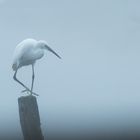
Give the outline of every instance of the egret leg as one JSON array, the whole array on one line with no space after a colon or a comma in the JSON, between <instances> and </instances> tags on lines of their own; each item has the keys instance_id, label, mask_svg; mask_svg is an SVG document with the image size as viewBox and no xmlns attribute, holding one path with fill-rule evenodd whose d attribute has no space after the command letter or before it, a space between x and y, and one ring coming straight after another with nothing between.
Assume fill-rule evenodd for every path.
<instances>
[{"instance_id":1,"label":"egret leg","mask_svg":"<svg viewBox=\"0 0 140 140\"><path fill-rule=\"evenodd\" d=\"M31 90L31 94L32 94L34 83L35 74L34 73L34 64L32 64L32 79Z\"/></svg>"},{"instance_id":2,"label":"egret leg","mask_svg":"<svg viewBox=\"0 0 140 140\"><path fill-rule=\"evenodd\" d=\"M39 95L33 92L26 86L20 81L18 80L16 76L17 72L17 69L13 77L13 79L20 84L26 89L21 92L25 92L28 91L32 94L31 95L33 94L37 96L39 96Z\"/></svg>"},{"instance_id":3,"label":"egret leg","mask_svg":"<svg viewBox=\"0 0 140 140\"><path fill-rule=\"evenodd\" d=\"M30 89L22 83L22 82L18 80L16 76L17 72L17 70L16 70L14 75L13 78L14 80L20 84L28 91L30 91Z\"/></svg>"}]
</instances>

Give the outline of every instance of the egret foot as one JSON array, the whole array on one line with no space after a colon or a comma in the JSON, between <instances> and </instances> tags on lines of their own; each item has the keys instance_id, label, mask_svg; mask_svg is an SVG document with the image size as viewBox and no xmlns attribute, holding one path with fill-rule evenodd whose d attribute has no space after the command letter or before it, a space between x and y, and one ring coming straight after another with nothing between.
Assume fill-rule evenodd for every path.
<instances>
[{"instance_id":1,"label":"egret foot","mask_svg":"<svg viewBox=\"0 0 140 140\"><path fill-rule=\"evenodd\" d=\"M26 92L31 95L34 94L32 95L38 96L39 96L39 95L35 93L28 89L23 90L21 91L22 93Z\"/></svg>"}]
</instances>

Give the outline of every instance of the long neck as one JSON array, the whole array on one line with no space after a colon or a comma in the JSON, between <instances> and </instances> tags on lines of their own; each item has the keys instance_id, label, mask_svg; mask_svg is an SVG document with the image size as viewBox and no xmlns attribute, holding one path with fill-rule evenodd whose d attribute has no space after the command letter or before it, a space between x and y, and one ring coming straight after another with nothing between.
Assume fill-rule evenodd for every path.
<instances>
[{"instance_id":1,"label":"long neck","mask_svg":"<svg viewBox=\"0 0 140 140\"><path fill-rule=\"evenodd\" d=\"M34 57L37 59L39 59L43 57L44 55L44 49L43 49L38 45L37 45L34 50Z\"/></svg>"}]
</instances>

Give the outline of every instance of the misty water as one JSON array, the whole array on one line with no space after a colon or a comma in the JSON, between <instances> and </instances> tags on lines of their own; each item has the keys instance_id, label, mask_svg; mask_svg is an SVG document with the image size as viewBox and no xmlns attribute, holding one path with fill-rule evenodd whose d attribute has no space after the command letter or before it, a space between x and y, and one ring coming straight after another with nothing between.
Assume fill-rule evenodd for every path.
<instances>
[{"instance_id":1,"label":"misty water","mask_svg":"<svg viewBox=\"0 0 140 140\"><path fill-rule=\"evenodd\" d=\"M62 60L59 60L50 53L46 53L43 59L39 60L35 65L35 80L34 91L40 95L37 99L40 114L41 126L45 138L50 137L68 135L88 135L100 133L112 134L127 133L135 134L140 132L140 67L139 63L140 57L140 7L140 2L136 0L116 0L65 0L47 0L25 1L15 0L0 0L0 49L1 47L0 56L0 76L1 89L0 110L0 137L11 137L16 135L19 140L23 140L23 137L20 125L17 98L25 94L19 93L24 89L13 80L12 61L13 51L18 43L27 38L41 39L46 40L49 45L62 56ZM30 87L31 81L31 66L20 68L17 77ZM8 131L8 136L6 135Z\"/></svg>"}]
</instances>

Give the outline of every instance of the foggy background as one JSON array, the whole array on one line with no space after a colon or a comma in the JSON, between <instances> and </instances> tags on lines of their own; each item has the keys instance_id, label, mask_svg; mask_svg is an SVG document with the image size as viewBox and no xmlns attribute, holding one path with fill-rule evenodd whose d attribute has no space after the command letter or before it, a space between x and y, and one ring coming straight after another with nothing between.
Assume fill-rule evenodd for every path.
<instances>
[{"instance_id":1,"label":"foggy background","mask_svg":"<svg viewBox=\"0 0 140 140\"><path fill-rule=\"evenodd\" d=\"M132 133L139 132L140 128L140 64L139 66L140 54L140 1L136 0L79 0L19 0L0 0L0 81L1 85L0 88L1 92L0 97L0 136L5 136L8 131L8 136L16 135L21 140L23 139L19 121L17 98L24 94L20 93L23 88L13 80L12 62L13 52L18 43L27 38L33 38L39 40L46 40L51 47L63 58L60 60L55 56L48 52L43 59L39 60L35 66L35 79L34 92L39 93L38 102L42 130L45 137L55 135L86 135L96 133L117 133L128 132ZM23 82L30 87L31 81L31 65L20 69L17 76Z\"/></svg>"}]
</instances>

